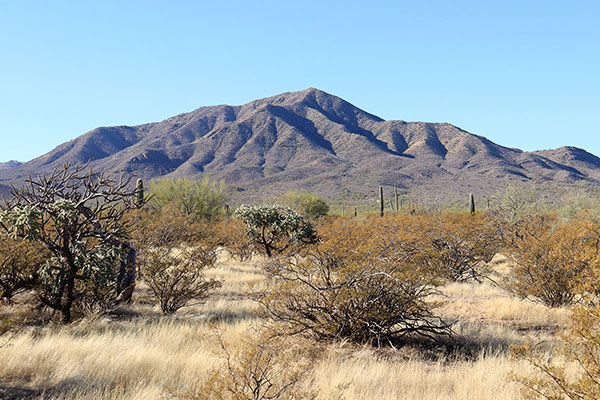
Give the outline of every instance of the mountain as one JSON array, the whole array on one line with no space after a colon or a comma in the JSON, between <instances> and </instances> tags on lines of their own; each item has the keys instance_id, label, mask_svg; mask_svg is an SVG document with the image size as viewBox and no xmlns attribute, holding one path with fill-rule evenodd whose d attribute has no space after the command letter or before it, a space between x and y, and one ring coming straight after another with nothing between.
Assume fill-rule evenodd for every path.
<instances>
[{"instance_id":1,"label":"mountain","mask_svg":"<svg viewBox=\"0 0 600 400\"><path fill-rule=\"evenodd\" d=\"M522 181L568 185L579 183L600 185L600 159L584 150L571 147L532 152L504 147L447 123L387 121L360 109L340 98L317 89L311 88L299 92L285 93L239 106L224 105L205 107L158 122L134 126L99 127L61 145L50 152L26 163L0 169L0 184L23 182L29 174L47 173L66 162L84 163L91 159L92 168L113 174L132 173L147 180L161 176L198 178L205 175L224 180L244 199L256 199L290 190L307 189L329 197L370 198L379 185L397 185L404 190L419 187L434 188L440 195L461 193L465 190L487 192L495 190L509 181Z\"/></svg>"},{"instance_id":2,"label":"mountain","mask_svg":"<svg viewBox=\"0 0 600 400\"><path fill-rule=\"evenodd\" d=\"M14 160L11 160L7 162L0 162L0 171L2 170L14 168L18 167L22 165L22 163Z\"/></svg>"},{"instance_id":3,"label":"mountain","mask_svg":"<svg viewBox=\"0 0 600 400\"><path fill-rule=\"evenodd\" d=\"M600 158L582 149L569 146L566 146L551 150L544 150L532 152L535 154L540 155L553 161L564 165L568 165L573 167L590 178L600 181Z\"/></svg>"}]
</instances>

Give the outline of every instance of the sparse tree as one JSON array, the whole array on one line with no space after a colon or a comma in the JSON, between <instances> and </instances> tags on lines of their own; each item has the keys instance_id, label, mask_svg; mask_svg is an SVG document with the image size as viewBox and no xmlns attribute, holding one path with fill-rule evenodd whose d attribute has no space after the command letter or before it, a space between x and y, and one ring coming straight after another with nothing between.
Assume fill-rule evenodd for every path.
<instances>
[{"instance_id":1,"label":"sparse tree","mask_svg":"<svg viewBox=\"0 0 600 400\"><path fill-rule=\"evenodd\" d=\"M487 214L497 230L497 234L506 245L511 246L518 239L530 233L526 231L532 226L527 224L532 218L536 218L540 219L540 223L544 223L546 216L542 214L538 203L539 195L535 190L528 187L510 184L503 193L491 197L492 202L487 212Z\"/></svg>"}]
</instances>

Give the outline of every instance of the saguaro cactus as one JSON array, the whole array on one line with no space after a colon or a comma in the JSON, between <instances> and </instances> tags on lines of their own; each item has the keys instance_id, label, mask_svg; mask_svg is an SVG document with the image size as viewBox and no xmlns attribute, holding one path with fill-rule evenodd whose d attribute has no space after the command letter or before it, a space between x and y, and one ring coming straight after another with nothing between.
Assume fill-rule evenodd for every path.
<instances>
[{"instance_id":1,"label":"saguaro cactus","mask_svg":"<svg viewBox=\"0 0 600 400\"><path fill-rule=\"evenodd\" d=\"M474 196L471 192L469 196L470 209L470 213L473 214L475 213L475 205Z\"/></svg>"},{"instance_id":2,"label":"saguaro cactus","mask_svg":"<svg viewBox=\"0 0 600 400\"><path fill-rule=\"evenodd\" d=\"M383 190L383 186L380 186L379 189L380 210L380 217L383 217L384 215L384 201Z\"/></svg>"},{"instance_id":3,"label":"saguaro cactus","mask_svg":"<svg viewBox=\"0 0 600 400\"><path fill-rule=\"evenodd\" d=\"M394 185L394 189L395 203L395 213L398 214L399 212L399 199L397 187L398 186Z\"/></svg>"},{"instance_id":4,"label":"saguaro cactus","mask_svg":"<svg viewBox=\"0 0 600 400\"><path fill-rule=\"evenodd\" d=\"M136 204L138 208L142 207L144 203L144 194L143 179L139 178L136 183Z\"/></svg>"}]
</instances>

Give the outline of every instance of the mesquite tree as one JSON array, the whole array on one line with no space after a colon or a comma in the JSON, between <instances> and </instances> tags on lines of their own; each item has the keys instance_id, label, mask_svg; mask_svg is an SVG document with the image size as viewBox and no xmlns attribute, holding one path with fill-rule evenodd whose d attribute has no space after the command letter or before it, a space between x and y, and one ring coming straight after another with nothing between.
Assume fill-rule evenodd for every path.
<instances>
[{"instance_id":1,"label":"mesquite tree","mask_svg":"<svg viewBox=\"0 0 600 400\"><path fill-rule=\"evenodd\" d=\"M14 238L20 238L41 243L52 255L40 268L39 274L41 279L37 294L41 302L48 307L61 313L63 323L71 322L72 308L75 302L95 302L99 297L101 302L114 298L126 289L130 292L132 288L132 251L126 243L131 227L125 216L128 210L136 207L135 189L130 188L129 180L123 177L117 182L102 174L96 174L86 167L66 164L61 168L57 168L50 174L28 179L22 188L12 187L10 200L5 200L0 217L0 226Z\"/></svg>"}]
</instances>

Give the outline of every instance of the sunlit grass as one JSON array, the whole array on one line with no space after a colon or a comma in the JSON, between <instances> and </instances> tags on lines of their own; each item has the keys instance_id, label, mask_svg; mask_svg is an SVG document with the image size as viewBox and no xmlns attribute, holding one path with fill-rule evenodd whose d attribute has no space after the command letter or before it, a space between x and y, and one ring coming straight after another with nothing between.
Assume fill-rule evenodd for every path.
<instances>
[{"instance_id":1,"label":"sunlit grass","mask_svg":"<svg viewBox=\"0 0 600 400\"><path fill-rule=\"evenodd\" d=\"M173 398L177 393L194 392L205 382L212 368L223 362L215 336L216 332L231 338L253 335L252 327L262 323L257 303L245 296L251 288L262 285L265 277L260 268L262 258L258 257L247 263L239 263L221 253L218 264L207 273L212 278L223 280L223 285L206 301L181 310L172 316L164 317L152 303L151 293L143 283L139 285L132 304L120 308L112 315L86 320L64 327L29 328L17 334L0 351L0 388L27 388L38 390L38 398L59 399L154 399ZM504 400L521 399L518 385L507 380L507 373L518 366L510 358L509 346L534 337L552 340L554 328L565 323L567 311L563 309L552 309L515 297L489 282L484 283L452 284L442 288L444 305L435 311L453 323L457 341L469 346L469 353L436 354L436 350L413 345L397 349L377 349L346 344L335 344L328 347L323 358L315 367L312 377L313 386L323 399L417 399L438 400L491 399Z\"/></svg>"}]
</instances>

